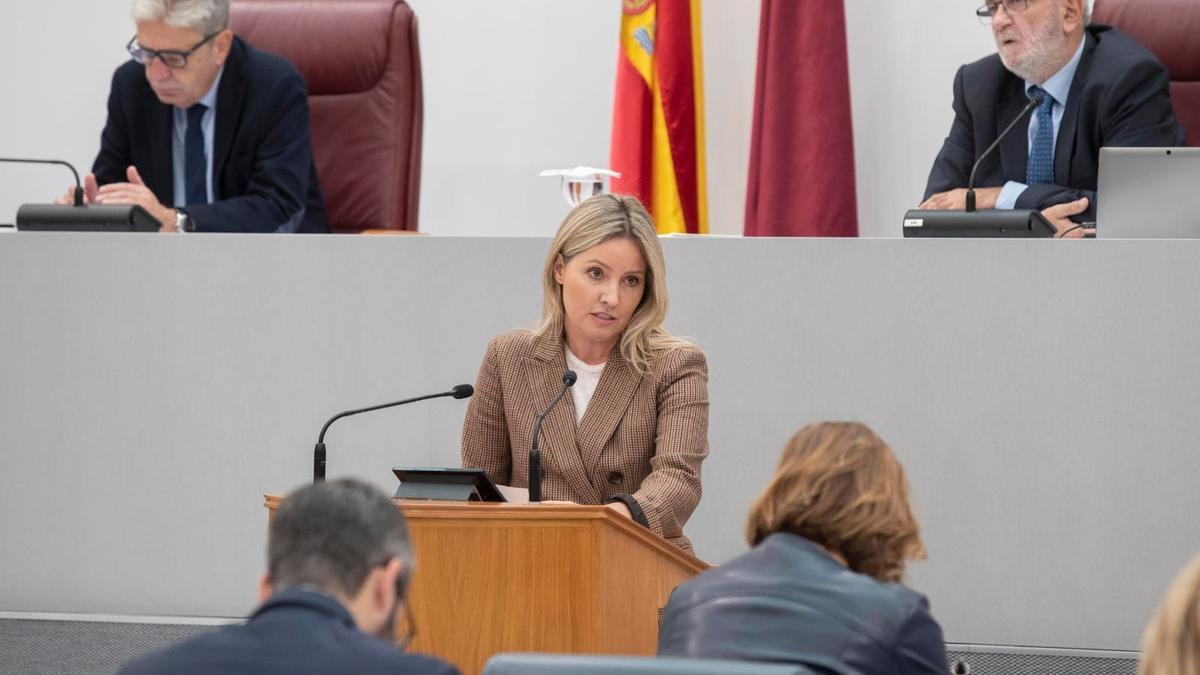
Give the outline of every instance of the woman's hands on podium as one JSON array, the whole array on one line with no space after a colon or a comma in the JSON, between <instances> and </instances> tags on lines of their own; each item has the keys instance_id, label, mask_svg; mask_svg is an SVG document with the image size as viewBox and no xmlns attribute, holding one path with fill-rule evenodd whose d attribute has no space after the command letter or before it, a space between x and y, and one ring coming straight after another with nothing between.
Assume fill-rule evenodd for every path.
<instances>
[{"instance_id":1,"label":"woman's hands on podium","mask_svg":"<svg viewBox=\"0 0 1200 675\"><path fill-rule=\"evenodd\" d=\"M611 502L604 505L608 508L628 519L632 519L632 515L626 504L619 502ZM542 500L541 504L566 505L574 505L577 503L567 500Z\"/></svg>"},{"instance_id":2,"label":"woman's hands on podium","mask_svg":"<svg viewBox=\"0 0 1200 675\"><path fill-rule=\"evenodd\" d=\"M632 515L628 507L623 502L611 502L604 505L625 517L632 520Z\"/></svg>"}]
</instances>

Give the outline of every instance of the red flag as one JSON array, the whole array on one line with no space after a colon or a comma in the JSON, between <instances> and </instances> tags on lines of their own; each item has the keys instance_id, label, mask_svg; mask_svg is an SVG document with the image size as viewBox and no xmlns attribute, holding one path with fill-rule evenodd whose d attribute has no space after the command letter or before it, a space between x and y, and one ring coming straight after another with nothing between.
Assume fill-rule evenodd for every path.
<instances>
[{"instance_id":1,"label":"red flag","mask_svg":"<svg viewBox=\"0 0 1200 675\"><path fill-rule=\"evenodd\" d=\"M611 146L611 168L623 174L612 182L614 191L636 195L646 205L655 219L659 232L707 233L707 214L705 181L703 99L699 0L622 0L623 7Z\"/></svg>"},{"instance_id":2,"label":"red flag","mask_svg":"<svg viewBox=\"0 0 1200 675\"><path fill-rule=\"evenodd\" d=\"M744 235L751 236L858 236L852 126L843 0L762 0L755 102L751 143Z\"/></svg>"}]
</instances>

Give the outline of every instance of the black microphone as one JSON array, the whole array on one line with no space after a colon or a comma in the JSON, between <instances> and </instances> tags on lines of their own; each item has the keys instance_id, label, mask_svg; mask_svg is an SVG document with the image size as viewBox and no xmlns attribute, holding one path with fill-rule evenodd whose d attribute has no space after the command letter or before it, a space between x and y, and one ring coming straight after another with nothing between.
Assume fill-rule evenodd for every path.
<instances>
[{"instance_id":1,"label":"black microphone","mask_svg":"<svg viewBox=\"0 0 1200 675\"><path fill-rule=\"evenodd\" d=\"M996 140L981 154L973 166L967 185L965 211L973 213L976 209L976 203L975 184L977 171L984 159L988 157L1017 124L1031 112L1043 103L1044 96L1038 95L1031 99L1024 109L1020 113L998 136Z\"/></svg>"},{"instance_id":2,"label":"black microphone","mask_svg":"<svg viewBox=\"0 0 1200 675\"><path fill-rule=\"evenodd\" d=\"M530 502L541 502L541 470L539 444L540 431L543 420L564 396L567 390L575 384L577 376L573 370L567 369L562 376L563 387L558 394L542 413L536 417L534 427L529 460L529 471L528 490Z\"/></svg>"},{"instance_id":3,"label":"black microphone","mask_svg":"<svg viewBox=\"0 0 1200 675\"><path fill-rule=\"evenodd\" d=\"M74 192L74 206L80 207L85 206L84 201L84 193L78 173L74 166L68 162L61 160L27 159L23 158L0 158L0 162L17 163L38 164L59 165L67 167L72 173L74 177L76 186Z\"/></svg>"},{"instance_id":4,"label":"black microphone","mask_svg":"<svg viewBox=\"0 0 1200 675\"><path fill-rule=\"evenodd\" d=\"M0 163L11 163L57 165L65 166L72 172L75 182L73 205L27 203L19 206L16 216L16 229L28 231L125 231L148 232L158 231L161 226L158 220L142 207L134 204L85 204L83 188L78 173L73 165L63 160L29 159L22 158L0 158Z\"/></svg>"},{"instance_id":5,"label":"black microphone","mask_svg":"<svg viewBox=\"0 0 1200 675\"><path fill-rule=\"evenodd\" d=\"M313 481L317 482L324 481L326 474L326 447L324 441L325 433L333 422L341 418L434 398L445 397L452 397L456 399L463 399L472 396L475 390L468 384L460 384L455 386L449 391L412 398L359 409L345 411L337 414L328 420L321 429L318 440L314 448Z\"/></svg>"},{"instance_id":6,"label":"black microphone","mask_svg":"<svg viewBox=\"0 0 1200 675\"><path fill-rule=\"evenodd\" d=\"M939 210L911 209L904 214L903 227L903 237L1050 237L1056 234L1056 227L1037 209L991 209L977 212L975 186L976 174L983 161L993 152L1020 121L1045 101L1043 95L1034 97L981 155L972 168L965 195L965 208L961 210Z\"/></svg>"}]
</instances>

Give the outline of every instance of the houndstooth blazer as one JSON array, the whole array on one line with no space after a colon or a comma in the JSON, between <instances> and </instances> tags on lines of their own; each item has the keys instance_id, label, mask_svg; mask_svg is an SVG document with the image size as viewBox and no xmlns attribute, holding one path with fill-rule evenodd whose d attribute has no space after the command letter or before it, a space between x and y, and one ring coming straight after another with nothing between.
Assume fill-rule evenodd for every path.
<instances>
[{"instance_id":1,"label":"houndstooth blazer","mask_svg":"<svg viewBox=\"0 0 1200 675\"><path fill-rule=\"evenodd\" d=\"M540 445L544 478L542 483L543 499L602 505L611 494L631 493L643 510L653 532L684 549L693 550L682 528L701 498L701 464L708 453L707 425L708 421L707 366L701 349L685 345L666 352L653 365L651 374L642 378L624 360L617 345L610 356L577 430L573 396L565 396L543 421ZM558 394L566 364L562 337L535 335L531 330L521 329L502 334L489 342L463 425L462 456L463 466L483 468L496 483L524 487L528 485L528 458L534 419Z\"/></svg>"}]
</instances>

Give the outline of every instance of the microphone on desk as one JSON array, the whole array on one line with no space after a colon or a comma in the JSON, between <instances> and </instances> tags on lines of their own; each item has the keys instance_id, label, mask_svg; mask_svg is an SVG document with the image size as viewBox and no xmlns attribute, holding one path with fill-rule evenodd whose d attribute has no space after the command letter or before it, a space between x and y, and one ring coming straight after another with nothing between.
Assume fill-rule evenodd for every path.
<instances>
[{"instance_id":1,"label":"microphone on desk","mask_svg":"<svg viewBox=\"0 0 1200 675\"><path fill-rule=\"evenodd\" d=\"M341 418L430 399L444 397L452 397L456 399L465 399L473 395L474 389L470 384L458 384L448 391L347 411L336 414L325 423L320 432L318 440L314 448L313 467L313 482L320 482L326 479L326 447L324 441L325 434L332 423Z\"/></svg>"},{"instance_id":2,"label":"microphone on desk","mask_svg":"<svg viewBox=\"0 0 1200 675\"><path fill-rule=\"evenodd\" d=\"M78 172L72 164L63 160L49 159L7 158L0 158L0 162L11 163L39 164L48 165L59 165L67 167L71 172L75 180L74 199L74 206L79 207L85 206L84 201L84 193Z\"/></svg>"},{"instance_id":3,"label":"microphone on desk","mask_svg":"<svg viewBox=\"0 0 1200 675\"><path fill-rule=\"evenodd\" d=\"M1044 95L1037 95L1031 99L1025 107L999 135L995 140L979 157L973 166L967 185L965 211L973 213L976 209L976 196L975 191L976 175L980 165L1000 144L1018 123L1043 103Z\"/></svg>"},{"instance_id":4,"label":"microphone on desk","mask_svg":"<svg viewBox=\"0 0 1200 675\"><path fill-rule=\"evenodd\" d=\"M562 376L563 385L557 396L553 400L535 419L529 459L529 469L528 492L530 502L541 502L541 480L542 476L540 459L539 440L540 431L543 420L564 396L568 389L574 385L577 379L577 375L573 370L567 369Z\"/></svg>"},{"instance_id":5,"label":"microphone on desk","mask_svg":"<svg viewBox=\"0 0 1200 675\"><path fill-rule=\"evenodd\" d=\"M913 209L904 213L903 228L903 237L1053 237L1056 229L1037 209L1009 209L977 211L975 185L977 171L982 163L1029 113L1042 104L1045 96L1039 95L1032 98L1022 110L1004 129L990 146L981 154L974 164L968 182L965 197L965 208L961 210L933 210Z\"/></svg>"},{"instance_id":6,"label":"microphone on desk","mask_svg":"<svg viewBox=\"0 0 1200 675\"><path fill-rule=\"evenodd\" d=\"M74 176L73 205L49 204L21 204L16 215L16 229L21 230L113 231L158 231L160 223L141 206L131 204L113 205L85 205L84 191L77 171L73 165L63 160L52 159L0 158L0 163L59 165L67 167Z\"/></svg>"}]
</instances>

